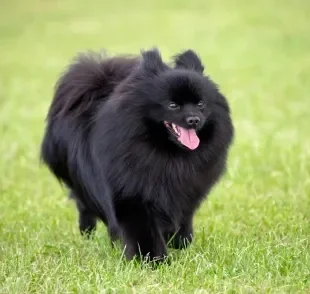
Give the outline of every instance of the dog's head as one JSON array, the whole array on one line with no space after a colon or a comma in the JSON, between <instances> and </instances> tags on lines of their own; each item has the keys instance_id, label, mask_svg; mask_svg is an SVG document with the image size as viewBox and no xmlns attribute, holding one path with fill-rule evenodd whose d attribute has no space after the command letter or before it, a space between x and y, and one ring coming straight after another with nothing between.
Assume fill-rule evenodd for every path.
<instances>
[{"instance_id":1,"label":"dog's head","mask_svg":"<svg viewBox=\"0 0 310 294\"><path fill-rule=\"evenodd\" d=\"M156 136L163 140L168 139L181 146L190 150L196 149L200 143L199 133L204 127L208 123L208 119L212 112L212 102L218 90L214 83L209 79L203 75L204 68L198 56L191 50L186 51L174 57L174 66L170 67L163 62L158 51L155 49L142 53L142 61L135 77L136 98L142 106L142 115L144 119L152 125L152 132L156 132Z\"/></svg>"}]
</instances>

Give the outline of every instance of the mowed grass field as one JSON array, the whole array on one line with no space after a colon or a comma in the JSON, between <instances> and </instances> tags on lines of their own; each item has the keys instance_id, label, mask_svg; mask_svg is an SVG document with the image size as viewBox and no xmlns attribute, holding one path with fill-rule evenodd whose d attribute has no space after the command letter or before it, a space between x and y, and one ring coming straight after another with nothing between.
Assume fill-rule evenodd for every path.
<instances>
[{"instance_id":1,"label":"mowed grass field","mask_svg":"<svg viewBox=\"0 0 310 294\"><path fill-rule=\"evenodd\" d=\"M310 35L310 2L306 0L274 0L248 1L244 0L146 1L141 0L89 1L57 0L53 1L25 0L1 1L0 19L0 293L273 293L310 293L310 130ZM113 53L139 53L140 48L148 48L155 45L161 49L165 60L182 49L193 48L200 54L206 66L206 72L219 84L230 102L236 130L236 139L229 158L228 172L195 216L195 241L189 249L183 252L171 251L173 262L154 270L147 266L125 261L121 249L111 249L104 226L100 225L94 239L86 242L78 233L76 209L52 175L39 162L39 149L44 127L44 121L52 96L54 84L59 74L78 51L106 49Z\"/></svg>"}]
</instances>

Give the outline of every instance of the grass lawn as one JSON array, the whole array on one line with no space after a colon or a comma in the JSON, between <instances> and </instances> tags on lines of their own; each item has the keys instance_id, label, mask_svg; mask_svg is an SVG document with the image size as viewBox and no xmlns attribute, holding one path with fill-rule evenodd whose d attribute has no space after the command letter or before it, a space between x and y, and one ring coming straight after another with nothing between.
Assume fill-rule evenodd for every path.
<instances>
[{"instance_id":1,"label":"grass lawn","mask_svg":"<svg viewBox=\"0 0 310 294\"><path fill-rule=\"evenodd\" d=\"M0 240L0 293L233 293L310 293L310 133L306 129L310 127L310 2L306 0L267 0L253 1L239 0L149 1L145 0L85 1L63 0L48 1L30 0L11 0L1 2L0 17ZM94 240L84 241L78 233L75 208L47 169L39 165L38 157L45 117L52 95L53 87L58 75L78 50L106 48L113 53L136 53L157 44L165 59L183 49L191 47L199 52L206 66L206 71L221 85L231 104L236 130L236 139L231 154L227 174L198 212L195 219L196 240L188 250L182 252L172 251L173 261L171 266L162 266L155 270L123 260L121 250L111 249L104 226L100 225Z\"/></svg>"}]
</instances>

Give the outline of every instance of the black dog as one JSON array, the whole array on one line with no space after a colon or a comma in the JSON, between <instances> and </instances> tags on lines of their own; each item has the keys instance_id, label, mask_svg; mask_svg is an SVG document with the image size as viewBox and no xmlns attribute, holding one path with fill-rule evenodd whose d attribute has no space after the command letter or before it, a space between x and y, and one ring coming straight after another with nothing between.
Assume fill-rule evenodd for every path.
<instances>
[{"instance_id":1,"label":"black dog","mask_svg":"<svg viewBox=\"0 0 310 294\"><path fill-rule=\"evenodd\" d=\"M212 81L203 74L204 68L198 56L191 49L174 57L174 66L169 66L163 62L157 49L142 52L141 57L103 57L98 54L88 54L80 55L59 80L47 119L47 127L42 146L42 158L57 178L68 186L79 210L79 225L82 233L89 233L95 228L97 218L101 219L107 226L111 239L120 238L126 249L126 255L130 259L139 254L150 259L163 258L167 253L166 244L171 237L171 245L175 248L183 248L193 240L193 216L202 201L224 173L229 149L233 139L234 130L227 101Z\"/></svg>"}]
</instances>

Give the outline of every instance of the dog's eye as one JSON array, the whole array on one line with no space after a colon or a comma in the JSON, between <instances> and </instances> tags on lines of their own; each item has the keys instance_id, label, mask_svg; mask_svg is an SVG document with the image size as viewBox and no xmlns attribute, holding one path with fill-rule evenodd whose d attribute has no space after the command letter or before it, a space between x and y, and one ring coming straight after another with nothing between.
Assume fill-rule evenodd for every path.
<instances>
[{"instance_id":1,"label":"dog's eye","mask_svg":"<svg viewBox=\"0 0 310 294\"><path fill-rule=\"evenodd\" d=\"M174 110L179 108L179 105L173 102L171 102L168 104L168 108Z\"/></svg>"},{"instance_id":2,"label":"dog's eye","mask_svg":"<svg viewBox=\"0 0 310 294\"><path fill-rule=\"evenodd\" d=\"M197 104L197 108L202 109L203 109L205 104L203 103L205 102L201 101Z\"/></svg>"}]
</instances>

